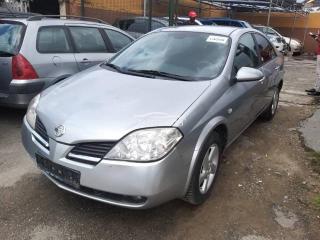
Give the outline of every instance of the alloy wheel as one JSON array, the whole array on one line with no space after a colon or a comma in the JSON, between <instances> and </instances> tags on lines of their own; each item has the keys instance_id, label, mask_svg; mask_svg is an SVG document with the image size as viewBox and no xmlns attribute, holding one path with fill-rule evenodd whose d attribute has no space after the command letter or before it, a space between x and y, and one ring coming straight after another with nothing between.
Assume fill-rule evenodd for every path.
<instances>
[{"instance_id":1,"label":"alloy wheel","mask_svg":"<svg viewBox=\"0 0 320 240\"><path fill-rule=\"evenodd\" d=\"M199 189L201 194L206 194L212 185L213 182L216 175L216 172L218 167L220 151L219 150L219 146L216 144L212 144L208 149L203 160L202 165L200 170L199 181Z\"/></svg>"},{"instance_id":2,"label":"alloy wheel","mask_svg":"<svg viewBox=\"0 0 320 240\"><path fill-rule=\"evenodd\" d=\"M272 115L274 115L277 109L279 101L279 92L277 89L274 94L271 108Z\"/></svg>"}]
</instances>

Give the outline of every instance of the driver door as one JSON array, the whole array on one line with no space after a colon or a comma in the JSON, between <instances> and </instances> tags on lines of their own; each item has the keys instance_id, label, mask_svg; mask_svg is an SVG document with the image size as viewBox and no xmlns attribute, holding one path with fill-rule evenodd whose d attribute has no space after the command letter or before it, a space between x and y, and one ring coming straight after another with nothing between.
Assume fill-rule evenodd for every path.
<instances>
[{"instance_id":1,"label":"driver door","mask_svg":"<svg viewBox=\"0 0 320 240\"><path fill-rule=\"evenodd\" d=\"M263 104L260 96L263 91L264 79L259 81L237 82L235 80L227 92L229 100L231 99L229 108L227 109L232 109L232 112L229 117L230 125L230 130L231 138L237 137L245 128L255 120ZM236 75L240 68L244 67L248 67L255 68L260 70L260 65L259 56L258 52L256 48L255 42L251 33L246 33L240 37L234 59L232 74L232 79L235 79Z\"/></svg>"}]
</instances>

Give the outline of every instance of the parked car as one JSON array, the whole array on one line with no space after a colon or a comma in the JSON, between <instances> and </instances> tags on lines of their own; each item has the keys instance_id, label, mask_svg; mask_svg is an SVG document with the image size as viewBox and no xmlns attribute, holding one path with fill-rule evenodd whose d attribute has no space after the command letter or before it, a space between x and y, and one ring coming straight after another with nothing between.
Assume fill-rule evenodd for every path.
<instances>
[{"instance_id":1,"label":"parked car","mask_svg":"<svg viewBox=\"0 0 320 240\"><path fill-rule=\"evenodd\" d=\"M256 30L227 27L201 26L186 26L188 27L162 28L145 35L107 62L77 74L47 89L33 99L23 120L22 139L25 148L44 175L60 188L91 199L119 206L138 209L152 207L173 199L179 198L194 204L201 204L207 199L215 181L223 152L258 116L269 121L275 116L283 81L283 55L277 53L271 43L263 34Z\"/></svg>"},{"instance_id":2,"label":"parked car","mask_svg":"<svg viewBox=\"0 0 320 240\"><path fill-rule=\"evenodd\" d=\"M294 38L291 39L291 42L289 37L284 37L285 40L287 45L288 45L288 50L294 55L299 55L303 53L304 49L303 43L299 40Z\"/></svg>"},{"instance_id":3,"label":"parked car","mask_svg":"<svg viewBox=\"0 0 320 240\"><path fill-rule=\"evenodd\" d=\"M290 51L292 51L293 54L301 54L303 51L303 45L300 41L296 39L292 39L290 43L290 38L282 36L281 34L274 29L270 27L266 26L258 25L254 25L253 27L258 30L262 32L267 35L270 39L274 39L273 42L277 42L280 46L280 42L282 42L284 45L284 50L285 52ZM281 48L281 46L278 47Z\"/></svg>"},{"instance_id":4,"label":"parked car","mask_svg":"<svg viewBox=\"0 0 320 240\"><path fill-rule=\"evenodd\" d=\"M29 18L9 19L0 19L0 105L16 107L27 107L29 102L34 96L47 87L80 71L102 62L114 55L114 54L135 39L123 31L114 27L103 23L88 21L82 21L74 19L61 19L51 18L44 16L34 16Z\"/></svg>"},{"instance_id":5,"label":"parked car","mask_svg":"<svg viewBox=\"0 0 320 240\"><path fill-rule=\"evenodd\" d=\"M265 26L257 25L253 25L254 28L260 31L266 35L272 43L277 50L285 54L287 54L288 50L288 47L284 39L281 35L275 34L274 30L270 28ZM272 30L272 32L270 31Z\"/></svg>"},{"instance_id":6,"label":"parked car","mask_svg":"<svg viewBox=\"0 0 320 240\"><path fill-rule=\"evenodd\" d=\"M228 26L244 28L252 28L252 26L248 22L240 20L233 19L227 18L203 18L198 20L204 25L215 25Z\"/></svg>"},{"instance_id":7,"label":"parked car","mask_svg":"<svg viewBox=\"0 0 320 240\"><path fill-rule=\"evenodd\" d=\"M149 18L147 17L134 17L136 18L123 19L119 20L114 23L114 26L119 28L127 32L134 37L137 38L149 32ZM161 28L170 26L169 25L169 18L164 17L166 18L152 18L152 24L151 29L152 31ZM175 21L175 25L184 25L189 19L190 18L184 17L178 17ZM196 20L197 25L202 25L201 21Z\"/></svg>"}]
</instances>

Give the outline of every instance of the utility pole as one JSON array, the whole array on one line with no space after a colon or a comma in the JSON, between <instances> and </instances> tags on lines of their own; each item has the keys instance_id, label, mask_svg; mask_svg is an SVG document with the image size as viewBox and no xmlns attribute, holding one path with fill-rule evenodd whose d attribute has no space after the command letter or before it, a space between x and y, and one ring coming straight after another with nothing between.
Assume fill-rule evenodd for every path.
<instances>
[{"instance_id":1,"label":"utility pole","mask_svg":"<svg viewBox=\"0 0 320 240\"><path fill-rule=\"evenodd\" d=\"M169 0L169 4L168 9L169 7L168 11L169 15L169 26L173 26L174 22L174 6L175 8L174 4L174 0Z\"/></svg>"},{"instance_id":2,"label":"utility pole","mask_svg":"<svg viewBox=\"0 0 320 240\"><path fill-rule=\"evenodd\" d=\"M305 20L305 29L303 41L303 47L305 44L305 42L308 29L309 15L309 13L306 13Z\"/></svg>"},{"instance_id":3,"label":"utility pole","mask_svg":"<svg viewBox=\"0 0 320 240\"><path fill-rule=\"evenodd\" d=\"M201 0L198 0L198 16L201 17Z\"/></svg>"},{"instance_id":4,"label":"utility pole","mask_svg":"<svg viewBox=\"0 0 320 240\"><path fill-rule=\"evenodd\" d=\"M272 6L273 2L274 1L270 0L269 9L268 15L267 26L269 26L270 25L271 11Z\"/></svg>"},{"instance_id":5,"label":"utility pole","mask_svg":"<svg viewBox=\"0 0 320 240\"><path fill-rule=\"evenodd\" d=\"M293 32L295 27L296 19L297 15L296 17L297 13L296 15L297 11L296 13L296 4L294 4L294 18L292 27L291 32L289 43L289 47L291 45L292 35L293 37Z\"/></svg>"},{"instance_id":6,"label":"utility pole","mask_svg":"<svg viewBox=\"0 0 320 240\"><path fill-rule=\"evenodd\" d=\"M152 4L153 0L149 0L149 20L148 24L149 22L148 26L148 30L151 31L152 29L152 9L153 11L152 7L153 8Z\"/></svg>"},{"instance_id":7,"label":"utility pole","mask_svg":"<svg viewBox=\"0 0 320 240\"><path fill-rule=\"evenodd\" d=\"M80 8L81 13L80 13L83 18L85 15L85 10L84 1L86 0L81 0L80 4L81 6L81 10Z\"/></svg>"},{"instance_id":8,"label":"utility pole","mask_svg":"<svg viewBox=\"0 0 320 240\"><path fill-rule=\"evenodd\" d=\"M144 0L144 7L143 12L143 16L146 17L146 13L147 9L146 11L147 5L147 0Z\"/></svg>"}]
</instances>

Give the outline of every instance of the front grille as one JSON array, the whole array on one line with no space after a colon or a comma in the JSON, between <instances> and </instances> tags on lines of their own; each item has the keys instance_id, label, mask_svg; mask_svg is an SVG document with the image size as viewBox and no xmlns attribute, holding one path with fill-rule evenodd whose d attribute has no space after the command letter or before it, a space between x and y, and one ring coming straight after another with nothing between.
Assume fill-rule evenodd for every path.
<instances>
[{"instance_id":1,"label":"front grille","mask_svg":"<svg viewBox=\"0 0 320 240\"><path fill-rule=\"evenodd\" d=\"M138 205L142 205L146 203L148 199L146 198L148 197L140 196L135 196L125 195L108 192L98 190L80 185L80 187L76 188L70 185L68 185L64 182L58 179L54 178L46 172L46 176L54 182L56 182L65 187L72 190L75 190L77 194L82 193L94 198L95 197L101 199L102 201L111 202L122 204Z\"/></svg>"},{"instance_id":2,"label":"front grille","mask_svg":"<svg viewBox=\"0 0 320 240\"><path fill-rule=\"evenodd\" d=\"M41 141L41 139L38 139L39 143L45 147L48 148L49 138L45 127L39 118L37 116L35 126L35 131L46 143L46 144Z\"/></svg>"},{"instance_id":3,"label":"front grille","mask_svg":"<svg viewBox=\"0 0 320 240\"><path fill-rule=\"evenodd\" d=\"M117 142L92 142L90 143L80 143L74 146L74 147L70 152L67 157L68 159L72 160L89 164L96 165L111 149L116 143Z\"/></svg>"},{"instance_id":4,"label":"front grille","mask_svg":"<svg viewBox=\"0 0 320 240\"><path fill-rule=\"evenodd\" d=\"M39 118L37 116L35 126L35 131L47 142L49 142L49 138L45 127Z\"/></svg>"}]
</instances>

